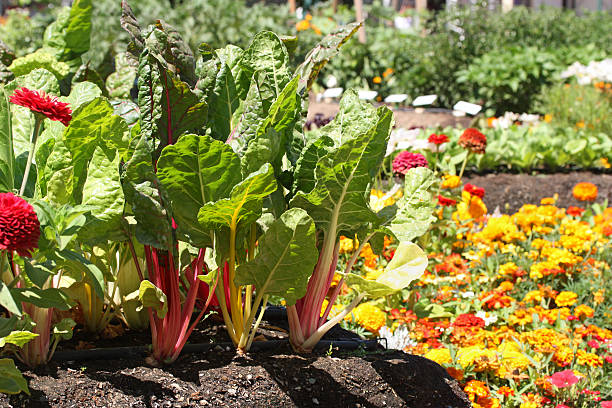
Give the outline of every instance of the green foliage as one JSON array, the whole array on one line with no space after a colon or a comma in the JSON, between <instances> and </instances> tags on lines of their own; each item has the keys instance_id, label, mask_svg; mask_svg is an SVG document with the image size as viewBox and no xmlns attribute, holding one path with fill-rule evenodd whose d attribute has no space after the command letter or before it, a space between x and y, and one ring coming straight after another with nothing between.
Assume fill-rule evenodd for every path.
<instances>
[{"instance_id":1,"label":"green foliage","mask_svg":"<svg viewBox=\"0 0 612 408\"><path fill-rule=\"evenodd\" d=\"M477 58L464 70L457 73L457 82L468 84L474 88L472 93L477 99L473 101L484 105L485 108L491 108L502 114L507 111L514 112L531 112L534 98L544 86L550 83L554 77L565 66L556 64L553 55L531 47L517 48L513 47L489 52Z\"/></svg>"},{"instance_id":2,"label":"green foliage","mask_svg":"<svg viewBox=\"0 0 612 408\"><path fill-rule=\"evenodd\" d=\"M29 390L27 386L27 382L15 365L13 359L3 358L0 361L0 393L16 394L23 392L30 394Z\"/></svg>"},{"instance_id":3,"label":"green foliage","mask_svg":"<svg viewBox=\"0 0 612 408\"><path fill-rule=\"evenodd\" d=\"M599 89L591 85L584 86L573 84L559 84L543 89L539 98L540 102L537 110L551 116L551 124L560 128L573 129L579 129L588 134L595 136L601 134L612 135L612 123L609 119L612 115L612 91L605 88L605 84L601 84L604 89Z\"/></svg>"},{"instance_id":4,"label":"green foliage","mask_svg":"<svg viewBox=\"0 0 612 408\"><path fill-rule=\"evenodd\" d=\"M70 68L68 64L58 61L54 55L44 48L23 57L16 58L8 68L12 71L15 76L20 76L25 75L37 68L42 68L54 74L57 79L60 80L69 74Z\"/></svg>"}]
</instances>

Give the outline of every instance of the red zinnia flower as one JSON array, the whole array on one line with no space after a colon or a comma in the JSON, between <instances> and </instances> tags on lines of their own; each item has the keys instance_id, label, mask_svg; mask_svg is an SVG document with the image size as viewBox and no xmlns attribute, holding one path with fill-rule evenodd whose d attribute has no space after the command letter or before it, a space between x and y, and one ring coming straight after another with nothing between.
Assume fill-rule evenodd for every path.
<instances>
[{"instance_id":1,"label":"red zinnia flower","mask_svg":"<svg viewBox=\"0 0 612 408\"><path fill-rule=\"evenodd\" d=\"M447 143L449 140L448 136L444 134L431 134L428 138L428 142L432 143L436 145L440 145L444 143Z\"/></svg>"},{"instance_id":2,"label":"red zinnia flower","mask_svg":"<svg viewBox=\"0 0 612 408\"><path fill-rule=\"evenodd\" d=\"M571 206L567 208L567 214L571 216L581 216L582 214L585 210L579 207L573 206Z\"/></svg>"},{"instance_id":3,"label":"red zinnia flower","mask_svg":"<svg viewBox=\"0 0 612 408\"><path fill-rule=\"evenodd\" d=\"M443 196L442 195L438 195L438 204L442 206L453 206L456 204L456 200L451 199Z\"/></svg>"},{"instance_id":4,"label":"red zinnia flower","mask_svg":"<svg viewBox=\"0 0 612 408\"><path fill-rule=\"evenodd\" d=\"M478 187L469 183L467 183L464 187L464 191L465 191L475 196L477 196L482 199L484 197L485 193L485 192L484 188Z\"/></svg>"},{"instance_id":5,"label":"red zinnia flower","mask_svg":"<svg viewBox=\"0 0 612 408\"><path fill-rule=\"evenodd\" d=\"M568 369L560 372L555 373L549 377L549 382L555 386L559 388L563 388L571 386L575 384L580 381L580 378L576 376L572 370Z\"/></svg>"},{"instance_id":6,"label":"red zinnia flower","mask_svg":"<svg viewBox=\"0 0 612 408\"><path fill-rule=\"evenodd\" d=\"M589 341L588 340L587 344L589 347L594 348L596 349L600 347L600 344L595 340L593 339Z\"/></svg>"},{"instance_id":7,"label":"red zinnia flower","mask_svg":"<svg viewBox=\"0 0 612 408\"><path fill-rule=\"evenodd\" d=\"M472 152L478 154L484 154L487 144L487 137L475 128L467 128L462 134L459 138L458 142L460 146L471 151Z\"/></svg>"},{"instance_id":8,"label":"red zinnia flower","mask_svg":"<svg viewBox=\"0 0 612 408\"><path fill-rule=\"evenodd\" d=\"M18 197L11 193L0 193L0 250L16 251L21 256L31 256L31 251L38 246L38 241L40 234L40 224L36 214L30 204L22 198Z\"/></svg>"},{"instance_id":9,"label":"red zinnia flower","mask_svg":"<svg viewBox=\"0 0 612 408\"><path fill-rule=\"evenodd\" d=\"M68 126L72 118L72 112L68 104L61 102L55 97L50 96L41 91L39 92L23 87L20 89L16 89L9 99L13 103L27 108L34 112L39 113L54 121L60 121L64 126Z\"/></svg>"},{"instance_id":10,"label":"red zinnia flower","mask_svg":"<svg viewBox=\"0 0 612 408\"><path fill-rule=\"evenodd\" d=\"M422 154L416 153L412 153L407 151L403 151L396 156L393 161L392 166L394 174L404 176L410 169L420 167L428 167L428 163L426 159Z\"/></svg>"}]
</instances>

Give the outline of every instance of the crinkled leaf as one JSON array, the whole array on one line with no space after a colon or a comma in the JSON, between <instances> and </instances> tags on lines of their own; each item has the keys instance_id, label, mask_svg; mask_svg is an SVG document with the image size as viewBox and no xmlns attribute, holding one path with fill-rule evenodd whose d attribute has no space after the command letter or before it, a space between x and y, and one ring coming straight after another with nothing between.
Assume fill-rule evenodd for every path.
<instances>
[{"instance_id":1,"label":"crinkled leaf","mask_svg":"<svg viewBox=\"0 0 612 408\"><path fill-rule=\"evenodd\" d=\"M309 143L303 151L297 162L294 174L293 191L296 192L301 191L307 194L315 188L315 168L320 159L331 152L335 144L333 140L326 136L321 136L321 137Z\"/></svg>"},{"instance_id":2,"label":"crinkled leaf","mask_svg":"<svg viewBox=\"0 0 612 408\"><path fill-rule=\"evenodd\" d=\"M430 170L423 167L410 169L405 178L404 193L402 198L396 203L397 207L397 211L394 216L388 224L388 227L400 241L409 241L426 233L431 223L435 221L433 214L435 208L435 204L428 190L435 181L434 173Z\"/></svg>"},{"instance_id":3,"label":"crinkled leaf","mask_svg":"<svg viewBox=\"0 0 612 408\"><path fill-rule=\"evenodd\" d=\"M71 298L65 294L62 290L55 288L42 289L34 287L28 288L16 288L12 290L15 300L21 302L26 302L42 308L55 308L63 311L68 310L76 304L71 299Z\"/></svg>"},{"instance_id":4,"label":"crinkled leaf","mask_svg":"<svg viewBox=\"0 0 612 408\"><path fill-rule=\"evenodd\" d=\"M421 277L426 268L428 263L427 256L424 251L415 244L408 242L400 242L396 250L393 258L386 267L383 273L374 281L365 279L358 275L350 273L345 276L345 281L347 285L353 288L358 292L372 298L377 298L393 294L407 287L413 281Z\"/></svg>"},{"instance_id":5,"label":"crinkled leaf","mask_svg":"<svg viewBox=\"0 0 612 408\"><path fill-rule=\"evenodd\" d=\"M58 60L55 55L44 49L40 49L35 52L22 57L16 58L8 68L12 71L15 76L18 77L29 74L32 71L39 68L44 69L52 73L59 81L68 75L70 71L70 66L67 64Z\"/></svg>"},{"instance_id":6,"label":"crinkled leaf","mask_svg":"<svg viewBox=\"0 0 612 408\"><path fill-rule=\"evenodd\" d=\"M82 189L87 177L87 169L97 146L103 149L108 156L113 156L117 149L122 157L127 154L128 145L130 136L126 122L121 117L114 115L114 109L105 98L100 97L80 106L74 113L70 126L66 129L63 139L71 154L74 168L74 188L73 192L76 202L80 202Z\"/></svg>"},{"instance_id":7,"label":"crinkled leaf","mask_svg":"<svg viewBox=\"0 0 612 408\"><path fill-rule=\"evenodd\" d=\"M238 228L240 224L249 224L257 220L261 214L263 202L264 198L276 190L277 186L272 166L266 163L256 172L252 173L245 179L234 187L231 192L229 198L227 198L205 204L199 211L198 216L198 220L204 229L213 230L221 227Z\"/></svg>"},{"instance_id":8,"label":"crinkled leaf","mask_svg":"<svg viewBox=\"0 0 612 408\"><path fill-rule=\"evenodd\" d=\"M277 96L289 81L291 77L289 70L289 56L286 47L277 35L269 31L263 31L255 35L251 43L244 53L240 65L250 79L255 72L265 72L272 84Z\"/></svg>"},{"instance_id":9,"label":"crinkled leaf","mask_svg":"<svg viewBox=\"0 0 612 408\"><path fill-rule=\"evenodd\" d=\"M355 22L338 28L323 38L319 44L307 54L304 61L296 70L296 74L301 78L299 90L301 94L304 90L308 91L316 79L319 73L328 61L339 52L339 48L358 30L363 23Z\"/></svg>"},{"instance_id":10,"label":"crinkled leaf","mask_svg":"<svg viewBox=\"0 0 612 408\"><path fill-rule=\"evenodd\" d=\"M144 38L143 38L140 26L131 8L126 0L122 0L121 4L122 8L122 12L120 20L121 26L130 36L131 40L128 46L128 56L135 62L137 62L144 47Z\"/></svg>"},{"instance_id":11,"label":"crinkled leaf","mask_svg":"<svg viewBox=\"0 0 612 408\"><path fill-rule=\"evenodd\" d=\"M65 9L60 12L56 21L46 28L43 43L45 47L53 48L59 60L77 64L76 59L89 50L90 46L92 6L92 0L75 0L69 10Z\"/></svg>"},{"instance_id":12,"label":"crinkled leaf","mask_svg":"<svg viewBox=\"0 0 612 408\"><path fill-rule=\"evenodd\" d=\"M256 135L261 126L265 120L271 105L274 101L275 96L275 92L265 73L261 72L256 72L253 76L246 98L243 103L243 110L228 142L239 155L243 156L248 144Z\"/></svg>"},{"instance_id":13,"label":"crinkled leaf","mask_svg":"<svg viewBox=\"0 0 612 408\"><path fill-rule=\"evenodd\" d=\"M227 140L234 125L232 121L235 112L238 108L240 103L239 96L236 87L236 83L230 67L226 64L222 63L220 68L216 75L214 85L208 98L209 112L209 122L213 138L223 141Z\"/></svg>"},{"instance_id":14,"label":"crinkled leaf","mask_svg":"<svg viewBox=\"0 0 612 408\"><path fill-rule=\"evenodd\" d=\"M40 335L27 331L13 331L4 337L0 337L0 348L5 346L7 344L11 344L15 345L19 347L23 347L23 345L27 343L31 340L39 336Z\"/></svg>"},{"instance_id":15,"label":"crinkled leaf","mask_svg":"<svg viewBox=\"0 0 612 408\"><path fill-rule=\"evenodd\" d=\"M191 87L195 85L197 79L195 73L195 59L192 51L188 44L183 40L179 32L173 27L162 20L157 20L145 39L145 47L153 51L158 56L165 69L174 73Z\"/></svg>"},{"instance_id":16,"label":"crinkled leaf","mask_svg":"<svg viewBox=\"0 0 612 408\"><path fill-rule=\"evenodd\" d=\"M117 152L110 159L100 147L96 147L88 168L87 177L83 189L82 204L94 207L91 212L93 218L88 221L79 233L80 237L91 242L105 242L112 239L118 240L123 237L121 225L125 199L121 184L119 171L120 157Z\"/></svg>"},{"instance_id":17,"label":"crinkled leaf","mask_svg":"<svg viewBox=\"0 0 612 408\"><path fill-rule=\"evenodd\" d=\"M318 251L316 245L316 234L314 222L304 210L298 209L291 209L282 214L258 240L258 253L254 259L238 267L236 271L235 285L254 285L260 291L266 294L284 297L288 305L294 305L296 301L305 295L309 277L312 273L318 258Z\"/></svg>"},{"instance_id":18,"label":"crinkled leaf","mask_svg":"<svg viewBox=\"0 0 612 408\"><path fill-rule=\"evenodd\" d=\"M178 231L189 238L189 242L197 247L201 248L212 245L211 231L203 228L198 222L198 210L207 203L216 201L229 196L232 188L241 181L240 170L240 160L229 145L215 140L208 136L184 135L176 144L168 146L164 149L158 163L157 177L164 186L172 202L173 214L178 226Z\"/></svg>"},{"instance_id":19,"label":"crinkled leaf","mask_svg":"<svg viewBox=\"0 0 612 408\"><path fill-rule=\"evenodd\" d=\"M255 138L250 141L242 161L242 171L244 175L249 174L257 169L263 164L267 162L272 163L279 172L280 168L280 161L284 153L284 148L289 136L293 131L296 119L300 111L300 99L296 92L297 90L298 78L289 82L278 96L270 108L267 116L260 126L256 134Z\"/></svg>"},{"instance_id":20,"label":"crinkled leaf","mask_svg":"<svg viewBox=\"0 0 612 408\"><path fill-rule=\"evenodd\" d=\"M371 181L377 174L384 155L392 124L392 112L383 106L376 111L377 120L369 121L367 111L372 108L367 104L359 101L354 91L347 91L344 98L350 98L354 104L361 104L364 114L358 121L368 121L370 126L355 123L351 126L332 125L334 129L342 129L342 133L338 135L343 142L340 146L321 158L315 167L315 187L308 193L298 192L291 202L291 206L305 209L313 218L318 228L333 234L341 232L348 234L353 233L364 223L378 223L378 217L369 207L365 199L369 193L368 188ZM342 111L333 122L341 121L343 116Z\"/></svg>"},{"instance_id":21,"label":"crinkled leaf","mask_svg":"<svg viewBox=\"0 0 612 408\"><path fill-rule=\"evenodd\" d=\"M13 148L11 122L10 103L8 97L2 85L0 85L0 192L11 192L14 187L15 159Z\"/></svg>"},{"instance_id":22,"label":"crinkled leaf","mask_svg":"<svg viewBox=\"0 0 612 408\"><path fill-rule=\"evenodd\" d=\"M168 311L168 307L167 298L163 291L148 280L143 280L140 285L139 292L139 299L141 302L143 307L150 307L155 310L158 318L163 319Z\"/></svg>"},{"instance_id":23,"label":"crinkled leaf","mask_svg":"<svg viewBox=\"0 0 612 408\"><path fill-rule=\"evenodd\" d=\"M26 394L30 395L29 388L28 390L27 382L21 373L16 367L13 360L8 358L0 359L0 392L8 394L17 394L24 391Z\"/></svg>"},{"instance_id":24,"label":"crinkled leaf","mask_svg":"<svg viewBox=\"0 0 612 408\"><path fill-rule=\"evenodd\" d=\"M78 82L73 84L71 89L70 96L61 98L62 101L69 103L71 109L74 111L83 105L90 102L99 97L102 96L102 92L100 88L96 84L91 82L84 81L82 82Z\"/></svg>"},{"instance_id":25,"label":"crinkled leaf","mask_svg":"<svg viewBox=\"0 0 612 408\"><path fill-rule=\"evenodd\" d=\"M129 98L131 89L134 85L134 82L137 76L138 66L137 61L129 57L127 53L120 53L115 58L115 71L106 78L106 85L110 98Z\"/></svg>"},{"instance_id":26,"label":"crinkled leaf","mask_svg":"<svg viewBox=\"0 0 612 408\"><path fill-rule=\"evenodd\" d=\"M132 157L126 166L125 176L122 181L123 188L126 200L129 204L137 222L135 228L136 237L140 243L166 249L171 244L171 230L170 217L163 203L169 203L161 184L153 170L152 163L152 149L145 135L143 133L136 146Z\"/></svg>"}]
</instances>

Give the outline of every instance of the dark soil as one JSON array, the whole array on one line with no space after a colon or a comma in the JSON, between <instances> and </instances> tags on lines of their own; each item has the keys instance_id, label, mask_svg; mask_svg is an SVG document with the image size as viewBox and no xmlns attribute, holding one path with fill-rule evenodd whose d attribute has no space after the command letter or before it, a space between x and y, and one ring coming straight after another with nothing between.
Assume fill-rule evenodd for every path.
<instances>
[{"instance_id":1,"label":"dark soil","mask_svg":"<svg viewBox=\"0 0 612 408\"><path fill-rule=\"evenodd\" d=\"M573 187L580 182L590 182L598 186L598 196L596 202L602 203L607 199L608 203L612 202L612 174L597 174L586 171L579 172L531 175L525 174L499 174L473 175L466 177L464 181L486 189L484 200L490 214L498 207L501 213L514 213L524 204L540 204L541 198L552 197L555 193L559 194L556 206L566 208L570 206L577 206L585 209L585 203L575 199L572 194Z\"/></svg>"},{"instance_id":2,"label":"dark soil","mask_svg":"<svg viewBox=\"0 0 612 408\"><path fill-rule=\"evenodd\" d=\"M451 378L442 367L429 360L397 351L386 351L379 346L373 351L362 350L346 351L333 346L307 355L296 355L282 339L287 337L280 319L263 324L261 332L268 341L255 342L253 346L273 344L275 348L267 347L264 351L252 352L245 356L238 356L228 343L212 345L205 351L185 353L172 365L158 368L147 365L143 356L133 352L115 353L113 358L93 360L86 357L95 350L80 350L81 358L76 361L53 360L48 366L31 370L20 366L29 384L31 397L23 394L10 396L0 394L0 407L109 407L329 407L403 407L468 408L470 404L456 381ZM151 340L148 333L127 332L113 339L94 338L82 332L76 332L73 340L63 343L56 356L60 357L75 349L94 344L98 347L112 347L141 346ZM227 341L223 327L213 320L205 320L194 333L191 342ZM357 338L355 334L337 328L326 337L338 339Z\"/></svg>"}]
</instances>

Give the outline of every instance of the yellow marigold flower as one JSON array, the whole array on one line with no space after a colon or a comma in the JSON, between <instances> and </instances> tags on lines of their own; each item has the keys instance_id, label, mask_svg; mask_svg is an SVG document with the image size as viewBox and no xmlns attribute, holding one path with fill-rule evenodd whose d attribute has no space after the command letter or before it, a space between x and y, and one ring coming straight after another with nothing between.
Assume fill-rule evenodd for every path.
<instances>
[{"instance_id":1,"label":"yellow marigold flower","mask_svg":"<svg viewBox=\"0 0 612 408\"><path fill-rule=\"evenodd\" d=\"M585 318L589 318L594 316L594 309L593 309L587 305L582 304L577 306L574 310L574 315L578 317L580 319Z\"/></svg>"},{"instance_id":2,"label":"yellow marigold flower","mask_svg":"<svg viewBox=\"0 0 612 408\"><path fill-rule=\"evenodd\" d=\"M532 315L528 311L523 309L518 309L520 310L516 310L513 314L508 317L508 321L510 325L517 325L524 326L524 325L532 323L533 321Z\"/></svg>"},{"instance_id":3,"label":"yellow marigold flower","mask_svg":"<svg viewBox=\"0 0 612 408\"><path fill-rule=\"evenodd\" d=\"M359 241L355 238L356 239L351 239L344 236L340 236L339 252L340 254L349 253L351 253L357 249L359 245Z\"/></svg>"},{"instance_id":4,"label":"yellow marigold flower","mask_svg":"<svg viewBox=\"0 0 612 408\"><path fill-rule=\"evenodd\" d=\"M535 290L527 293L523 299L523 302L528 303L537 303L541 302L542 298L542 294L539 290Z\"/></svg>"},{"instance_id":5,"label":"yellow marigold flower","mask_svg":"<svg viewBox=\"0 0 612 408\"><path fill-rule=\"evenodd\" d=\"M595 305L598 305L604 302L605 298L604 295L605 291L604 289L600 289L594 293L594 301Z\"/></svg>"},{"instance_id":6,"label":"yellow marigold flower","mask_svg":"<svg viewBox=\"0 0 612 408\"><path fill-rule=\"evenodd\" d=\"M354 309L350 315L352 320L371 333L377 334L381 327L386 324L386 314L382 310L370 303L362 303Z\"/></svg>"},{"instance_id":7,"label":"yellow marigold flower","mask_svg":"<svg viewBox=\"0 0 612 408\"><path fill-rule=\"evenodd\" d=\"M612 166L607 158L604 157L600 159L600 165L605 168L608 169L612 167Z\"/></svg>"},{"instance_id":8,"label":"yellow marigold flower","mask_svg":"<svg viewBox=\"0 0 612 408\"><path fill-rule=\"evenodd\" d=\"M379 212L381 210L385 207L393 205L396 201L397 193L392 196L387 196L383 191L372 189L370 195L370 206L375 212Z\"/></svg>"},{"instance_id":9,"label":"yellow marigold flower","mask_svg":"<svg viewBox=\"0 0 612 408\"><path fill-rule=\"evenodd\" d=\"M497 369L499 365L496 350L484 348L479 345L465 347L460 348L457 353L457 358L459 363L464 369L471 365L474 372L492 371Z\"/></svg>"},{"instance_id":10,"label":"yellow marigold flower","mask_svg":"<svg viewBox=\"0 0 612 408\"><path fill-rule=\"evenodd\" d=\"M598 190L597 186L595 184L588 182L582 182L577 184L576 184L572 191L575 198L580 201L593 201L597 198Z\"/></svg>"},{"instance_id":11,"label":"yellow marigold flower","mask_svg":"<svg viewBox=\"0 0 612 408\"><path fill-rule=\"evenodd\" d=\"M531 361L525 355L516 342L512 341L510 342L506 342L497 347L497 351L500 355L501 360L500 365L496 372L496 375L502 378L513 378L520 375L522 373L531 365Z\"/></svg>"},{"instance_id":12,"label":"yellow marigold flower","mask_svg":"<svg viewBox=\"0 0 612 408\"><path fill-rule=\"evenodd\" d=\"M383 78L385 78L393 73L395 71L391 68L387 68L383 73Z\"/></svg>"},{"instance_id":13,"label":"yellow marigold flower","mask_svg":"<svg viewBox=\"0 0 612 408\"><path fill-rule=\"evenodd\" d=\"M552 197L546 197L542 199L541 200L540 204L543 205L554 205L558 199L558 194L556 194Z\"/></svg>"},{"instance_id":14,"label":"yellow marigold flower","mask_svg":"<svg viewBox=\"0 0 612 408\"><path fill-rule=\"evenodd\" d=\"M589 353L583 350L578 350L576 353L576 362L580 365L594 367L603 367L603 359L598 355L593 353Z\"/></svg>"},{"instance_id":15,"label":"yellow marigold flower","mask_svg":"<svg viewBox=\"0 0 612 408\"><path fill-rule=\"evenodd\" d=\"M561 291L563 292L559 293L555 299L555 303L559 306L570 306L574 305L577 301L578 296L576 293L569 291Z\"/></svg>"},{"instance_id":16,"label":"yellow marigold flower","mask_svg":"<svg viewBox=\"0 0 612 408\"><path fill-rule=\"evenodd\" d=\"M441 188L446 189L451 189L456 188L461 185L461 180L458 176L454 175L449 175L447 174L443 176L443 181L441 185Z\"/></svg>"},{"instance_id":17,"label":"yellow marigold flower","mask_svg":"<svg viewBox=\"0 0 612 408\"><path fill-rule=\"evenodd\" d=\"M332 318L340 313L344 310L344 305L334 304L331 308L328 318ZM320 316L322 317L326 310L329 303L328 299L324 299L321 309ZM345 320L347 320L346 317Z\"/></svg>"},{"instance_id":18,"label":"yellow marigold flower","mask_svg":"<svg viewBox=\"0 0 612 408\"><path fill-rule=\"evenodd\" d=\"M503 276L511 276L519 270L519 267L513 262L508 262L501 265L500 265L498 273Z\"/></svg>"},{"instance_id":19,"label":"yellow marigold flower","mask_svg":"<svg viewBox=\"0 0 612 408\"><path fill-rule=\"evenodd\" d=\"M585 127L585 123L584 120L582 120L578 122L577 121L576 126L578 128L583 128Z\"/></svg>"},{"instance_id":20,"label":"yellow marigold flower","mask_svg":"<svg viewBox=\"0 0 612 408\"><path fill-rule=\"evenodd\" d=\"M433 349L426 353L424 357L433 361L441 365L446 364L451 364L452 362L450 352L447 348L443 347L441 348Z\"/></svg>"},{"instance_id":21,"label":"yellow marigold flower","mask_svg":"<svg viewBox=\"0 0 612 408\"><path fill-rule=\"evenodd\" d=\"M565 346L561 346L556 349L554 353L552 359L558 366L563 367L570 365L574 357L574 354L571 348Z\"/></svg>"},{"instance_id":22,"label":"yellow marigold flower","mask_svg":"<svg viewBox=\"0 0 612 408\"><path fill-rule=\"evenodd\" d=\"M497 288L497 290L503 292L507 292L511 291L514 287L514 285L512 282L508 281L504 281L500 283L500 284Z\"/></svg>"},{"instance_id":23,"label":"yellow marigold flower","mask_svg":"<svg viewBox=\"0 0 612 408\"><path fill-rule=\"evenodd\" d=\"M376 84L380 84L382 82L382 78L379 76L375 76L373 79L373 83Z\"/></svg>"}]
</instances>

